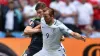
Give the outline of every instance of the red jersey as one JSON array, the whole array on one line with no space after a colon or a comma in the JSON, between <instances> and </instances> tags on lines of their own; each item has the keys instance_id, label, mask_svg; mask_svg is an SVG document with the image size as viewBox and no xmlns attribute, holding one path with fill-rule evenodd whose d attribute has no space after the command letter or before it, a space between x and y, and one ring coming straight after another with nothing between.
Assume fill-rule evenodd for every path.
<instances>
[{"instance_id":1,"label":"red jersey","mask_svg":"<svg viewBox=\"0 0 100 56\"><path fill-rule=\"evenodd\" d=\"M100 20L100 9L94 9L94 20ZM87 0L93 5L100 5L100 4L99 0Z\"/></svg>"}]
</instances>

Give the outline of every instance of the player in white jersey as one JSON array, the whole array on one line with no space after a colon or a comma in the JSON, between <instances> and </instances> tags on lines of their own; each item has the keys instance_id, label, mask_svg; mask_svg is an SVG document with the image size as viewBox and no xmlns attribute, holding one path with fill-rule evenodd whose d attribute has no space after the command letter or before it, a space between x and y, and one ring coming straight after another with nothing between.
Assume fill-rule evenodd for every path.
<instances>
[{"instance_id":1,"label":"player in white jersey","mask_svg":"<svg viewBox=\"0 0 100 56\"><path fill-rule=\"evenodd\" d=\"M54 18L54 10L50 8L51 9L46 10L44 13L44 18L41 19L41 26L39 26L41 29L43 36L43 46L42 50L37 53L34 55L32 56L66 56L64 51L63 50L61 46L61 41L60 40L63 35L70 35L78 39L85 40L85 37L84 37L77 33L72 31L65 26L64 24L59 21L55 19Z\"/></svg>"}]
</instances>

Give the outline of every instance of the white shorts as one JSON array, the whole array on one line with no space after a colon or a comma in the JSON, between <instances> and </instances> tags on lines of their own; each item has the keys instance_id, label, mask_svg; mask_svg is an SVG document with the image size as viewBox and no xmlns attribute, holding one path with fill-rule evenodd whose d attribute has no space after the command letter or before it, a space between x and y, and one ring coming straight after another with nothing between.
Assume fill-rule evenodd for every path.
<instances>
[{"instance_id":1,"label":"white shorts","mask_svg":"<svg viewBox=\"0 0 100 56\"><path fill-rule=\"evenodd\" d=\"M62 43L61 42L61 46L64 51L65 53L66 51Z\"/></svg>"},{"instance_id":2,"label":"white shorts","mask_svg":"<svg viewBox=\"0 0 100 56\"><path fill-rule=\"evenodd\" d=\"M32 56L66 56L65 52L61 46L58 50L56 50L48 51L43 48L43 49L34 55Z\"/></svg>"}]
</instances>

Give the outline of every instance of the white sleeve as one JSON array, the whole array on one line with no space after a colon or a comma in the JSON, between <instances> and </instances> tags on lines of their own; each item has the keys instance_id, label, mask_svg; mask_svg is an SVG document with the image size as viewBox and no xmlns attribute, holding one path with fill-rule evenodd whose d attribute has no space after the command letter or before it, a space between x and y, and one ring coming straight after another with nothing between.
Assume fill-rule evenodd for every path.
<instances>
[{"instance_id":1,"label":"white sleeve","mask_svg":"<svg viewBox=\"0 0 100 56\"><path fill-rule=\"evenodd\" d=\"M34 7L31 8L31 7L27 5L28 6L25 6L23 10L23 14L26 14L26 16L32 16L36 15L36 11Z\"/></svg>"},{"instance_id":2,"label":"white sleeve","mask_svg":"<svg viewBox=\"0 0 100 56\"><path fill-rule=\"evenodd\" d=\"M51 2L49 6L51 8L55 8L53 2Z\"/></svg>"},{"instance_id":3,"label":"white sleeve","mask_svg":"<svg viewBox=\"0 0 100 56\"><path fill-rule=\"evenodd\" d=\"M23 10L23 13L26 14L30 11L29 10L28 6L25 6Z\"/></svg>"},{"instance_id":4,"label":"white sleeve","mask_svg":"<svg viewBox=\"0 0 100 56\"><path fill-rule=\"evenodd\" d=\"M89 7L90 10L89 11L90 15L93 15L93 7L90 3L90 9Z\"/></svg>"},{"instance_id":5,"label":"white sleeve","mask_svg":"<svg viewBox=\"0 0 100 56\"><path fill-rule=\"evenodd\" d=\"M72 32L74 31L71 30L63 24L61 24L60 27L59 27L61 32L65 35L67 35L71 33Z\"/></svg>"}]
</instances>

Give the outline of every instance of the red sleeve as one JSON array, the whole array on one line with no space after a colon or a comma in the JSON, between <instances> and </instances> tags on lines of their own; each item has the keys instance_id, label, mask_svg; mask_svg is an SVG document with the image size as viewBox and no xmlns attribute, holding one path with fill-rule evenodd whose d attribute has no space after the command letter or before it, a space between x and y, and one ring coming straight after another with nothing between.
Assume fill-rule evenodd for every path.
<instances>
[{"instance_id":1,"label":"red sleeve","mask_svg":"<svg viewBox=\"0 0 100 56\"><path fill-rule=\"evenodd\" d=\"M88 0L88 2L89 2L93 5L97 5L98 3L98 1L96 0Z\"/></svg>"},{"instance_id":2,"label":"red sleeve","mask_svg":"<svg viewBox=\"0 0 100 56\"><path fill-rule=\"evenodd\" d=\"M7 5L8 4L8 0L0 0L0 4Z\"/></svg>"}]
</instances>

